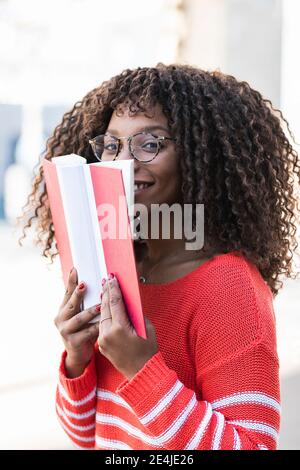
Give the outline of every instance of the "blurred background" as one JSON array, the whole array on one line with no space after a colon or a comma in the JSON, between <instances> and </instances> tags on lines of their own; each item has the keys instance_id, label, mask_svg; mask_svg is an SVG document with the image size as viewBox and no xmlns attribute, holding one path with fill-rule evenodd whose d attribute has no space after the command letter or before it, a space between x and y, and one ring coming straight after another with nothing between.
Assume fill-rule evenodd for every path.
<instances>
[{"instance_id":1,"label":"blurred background","mask_svg":"<svg viewBox=\"0 0 300 470\"><path fill-rule=\"evenodd\" d=\"M1 375L0 383L1 449L73 449L72 445L56 419L54 400L58 366L63 345L53 323L64 291L59 262L49 265L41 258L39 249L33 246L31 234L22 249L16 242L22 233L14 224L29 193L33 170L45 145L46 140L67 110L93 88L128 67L153 66L158 62L182 62L208 69L218 69L247 81L283 111L298 142L300 138L300 100L298 47L300 43L300 2L296 0L153 0L146 2L138 0L0 0L0 281L2 298L0 340ZM282 416L279 449L300 449L300 280L284 280L284 287L274 301L276 317L282 401Z\"/></svg>"}]
</instances>

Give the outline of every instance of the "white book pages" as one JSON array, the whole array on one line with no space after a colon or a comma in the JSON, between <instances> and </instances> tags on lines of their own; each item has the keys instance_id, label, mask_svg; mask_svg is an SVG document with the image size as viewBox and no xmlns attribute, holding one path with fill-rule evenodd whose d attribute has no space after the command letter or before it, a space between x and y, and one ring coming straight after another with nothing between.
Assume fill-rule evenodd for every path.
<instances>
[{"instance_id":1,"label":"white book pages","mask_svg":"<svg viewBox=\"0 0 300 470\"><path fill-rule=\"evenodd\" d=\"M54 157L50 160L56 165L63 166L72 166L81 165L87 163L87 160L83 157L80 156L76 154L69 154L71 155L67 155L56 157Z\"/></svg>"},{"instance_id":2,"label":"white book pages","mask_svg":"<svg viewBox=\"0 0 300 470\"><path fill-rule=\"evenodd\" d=\"M98 218L97 209L94 196L91 174L89 169L89 165L84 165L83 168L88 201L91 218L92 227L95 241L95 259L99 260L96 264L97 270L97 276L96 281L98 296L98 300L94 303L100 303L100 295L103 289L102 286L102 279L108 276L103 247L99 223ZM93 319L90 323L96 322L100 320L100 315Z\"/></svg>"}]
</instances>

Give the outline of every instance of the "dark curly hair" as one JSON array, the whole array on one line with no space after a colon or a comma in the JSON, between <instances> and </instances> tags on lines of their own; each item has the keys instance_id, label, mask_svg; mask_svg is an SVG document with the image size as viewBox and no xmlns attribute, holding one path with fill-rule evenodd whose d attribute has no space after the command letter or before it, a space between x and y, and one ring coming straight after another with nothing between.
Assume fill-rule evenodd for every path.
<instances>
[{"instance_id":1,"label":"dark curly hair","mask_svg":"<svg viewBox=\"0 0 300 470\"><path fill-rule=\"evenodd\" d=\"M204 71L193 66L175 64L167 65L160 63L155 67L139 67L133 70L127 69L91 91L68 112L64 114L62 120L48 140L42 157L48 159L54 156L76 153L85 157L88 163L96 161L89 144L88 140L105 131L114 110L119 111L123 105L128 106L131 112L144 111L159 103L167 119L172 135L177 137L177 149L182 177L183 203L203 203L205 210L205 223L204 252L207 246L214 246L223 252L237 250L255 264L275 297L283 284L279 279L280 275L297 278L292 268L293 253L298 247L296 236L299 210L296 194L299 188L300 178L299 156L285 135L293 136L281 112L273 107L271 102L250 87L248 83L217 71ZM57 253L54 229L46 191L42 167L41 160L35 168L32 191L23 209L21 220L27 219L19 243L25 238L27 229L36 221L37 242L43 246L42 255L52 260Z\"/></svg>"}]
</instances>

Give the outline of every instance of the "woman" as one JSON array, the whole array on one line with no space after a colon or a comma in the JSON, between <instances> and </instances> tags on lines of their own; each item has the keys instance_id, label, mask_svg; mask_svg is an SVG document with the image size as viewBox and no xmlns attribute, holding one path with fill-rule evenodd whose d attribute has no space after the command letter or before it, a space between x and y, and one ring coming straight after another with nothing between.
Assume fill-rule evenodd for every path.
<instances>
[{"instance_id":1,"label":"woman","mask_svg":"<svg viewBox=\"0 0 300 470\"><path fill-rule=\"evenodd\" d=\"M152 68L147 67L124 71L90 92L67 113L48 141L44 158L75 153L82 155L91 163L100 160L134 158L136 192L134 201L150 208L152 204L192 204L194 227L196 204L204 204L204 246L197 250L187 250L184 239L171 238L145 239L136 243L136 257L143 308L146 318L148 340L139 338L131 327L114 272L103 282L102 304L82 312L80 307L86 288L83 280L78 280L76 270L71 271L67 290L55 321L65 346L60 365L56 404L57 415L62 426L75 445L85 449L277 449L280 424L279 362L277 353L275 319L272 301L281 286L279 274L292 275L292 250L297 248L294 223L298 207L293 193L294 177L299 184L299 161L282 128L283 116L246 83L219 72L207 72L185 65L160 65ZM53 257L54 233L41 166L34 182L27 209L34 212L25 228L37 217L40 243L44 244L43 255ZM88 322L100 311L101 323L92 325ZM145 151L152 154L147 160Z\"/></svg>"}]
</instances>

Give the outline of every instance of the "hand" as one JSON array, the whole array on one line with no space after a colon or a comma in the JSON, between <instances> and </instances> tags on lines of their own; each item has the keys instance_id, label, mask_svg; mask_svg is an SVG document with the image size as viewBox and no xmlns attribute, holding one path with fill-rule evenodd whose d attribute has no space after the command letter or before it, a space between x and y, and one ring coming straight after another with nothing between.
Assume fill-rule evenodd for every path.
<instances>
[{"instance_id":1,"label":"hand","mask_svg":"<svg viewBox=\"0 0 300 470\"><path fill-rule=\"evenodd\" d=\"M55 325L60 333L66 349L68 358L72 365L83 366L87 365L93 355L94 349L94 345L97 339L99 332L99 322L91 324L88 323L99 314L100 308L99 304L86 310L80 311L80 307L86 290L86 285L82 282L77 287L77 272L74 267L69 276L67 288L57 316L54 321Z\"/></svg>"},{"instance_id":2,"label":"hand","mask_svg":"<svg viewBox=\"0 0 300 470\"><path fill-rule=\"evenodd\" d=\"M154 327L150 320L146 319L147 340L138 336L128 317L122 297L121 291L116 277L108 278L103 287L101 310L101 314L98 343L100 353L104 355L113 365L116 369L120 372L129 380L143 367L150 358L158 352L158 346Z\"/></svg>"}]
</instances>

